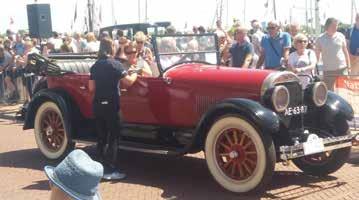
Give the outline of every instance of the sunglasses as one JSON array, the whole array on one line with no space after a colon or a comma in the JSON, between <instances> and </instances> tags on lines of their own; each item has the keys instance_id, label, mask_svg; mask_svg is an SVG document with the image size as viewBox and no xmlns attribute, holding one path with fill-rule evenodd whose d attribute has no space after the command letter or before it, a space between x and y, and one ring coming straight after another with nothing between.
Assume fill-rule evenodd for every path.
<instances>
[{"instance_id":1,"label":"sunglasses","mask_svg":"<svg viewBox=\"0 0 359 200\"><path fill-rule=\"evenodd\" d=\"M137 51L124 51L126 52L124 53L129 55L137 53Z\"/></svg>"},{"instance_id":2,"label":"sunglasses","mask_svg":"<svg viewBox=\"0 0 359 200\"><path fill-rule=\"evenodd\" d=\"M297 40L297 43L308 43L308 40Z\"/></svg>"},{"instance_id":3,"label":"sunglasses","mask_svg":"<svg viewBox=\"0 0 359 200\"><path fill-rule=\"evenodd\" d=\"M277 28L276 26L270 26L266 28L269 30L273 30Z\"/></svg>"}]
</instances>

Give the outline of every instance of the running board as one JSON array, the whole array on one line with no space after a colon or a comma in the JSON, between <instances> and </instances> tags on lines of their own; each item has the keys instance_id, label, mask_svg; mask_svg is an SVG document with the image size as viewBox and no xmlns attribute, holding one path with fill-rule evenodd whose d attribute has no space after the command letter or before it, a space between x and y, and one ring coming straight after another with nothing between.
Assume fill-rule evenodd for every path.
<instances>
[{"instance_id":1,"label":"running board","mask_svg":"<svg viewBox=\"0 0 359 200\"><path fill-rule=\"evenodd\" d=\"M167 155L173 155L171 156L181 155L183 151L183 149L179 149L175 148L167 147L152 145L138 143L132 142L121 141L118 147L122 150L139 152L146 153L154 154Z\"/></svg>"},{"instance_id":2,"label":"running board","mask_svg":"<svg viewBox=\"0 0 359 200\"><path fill-rule=\"evenodd\" d=\"M159 146L146 144L131 142L121 141L119 144L118 148L122 150L128 151L132 151L146 153L154 154L167 155L173 155L171 156L182 155L183 153L183 149L181 148L175 148ZM97 143L94 141L92 141L75 139L73 141L77 143L83 143L89 145L94 145Z\"/></svg>"}]
</instances>

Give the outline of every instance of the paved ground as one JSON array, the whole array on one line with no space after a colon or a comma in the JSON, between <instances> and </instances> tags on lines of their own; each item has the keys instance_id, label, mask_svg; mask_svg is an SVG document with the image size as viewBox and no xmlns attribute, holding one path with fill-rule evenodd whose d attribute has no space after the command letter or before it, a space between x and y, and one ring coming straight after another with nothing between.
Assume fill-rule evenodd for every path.
<instances>
[{"instance_id":1,"label":"paved ground","mask_svg":"<svg viewBox=\"0 0 359 200\"><path fill-rule=\"evenodd\" d=\"M129 177L121 182L102 182L100 188L103 199L139 200L169 199L174 200L204 200L250 199L359 199L359 150L352 151L352 157L342 169L328 177L319 179L305 175L293 166L285 167L278 163L274 178L266 193L249 196L241 196L230 193L221 188L211 177L202 154L197 154L179 158L171 158L163 156L149 155L127 152L122 152L120 160L123 169ZM42 170L46 164L57 165L45 159L37 149L32 130L28 131L22 131L22 124L13 121L13 115L17 107L0 107L0 200L49 199L49 193L48 181ZM79 144L77 148L82 148L91 154L95 151L93 147Z\"/></svg>"}]
</instances>

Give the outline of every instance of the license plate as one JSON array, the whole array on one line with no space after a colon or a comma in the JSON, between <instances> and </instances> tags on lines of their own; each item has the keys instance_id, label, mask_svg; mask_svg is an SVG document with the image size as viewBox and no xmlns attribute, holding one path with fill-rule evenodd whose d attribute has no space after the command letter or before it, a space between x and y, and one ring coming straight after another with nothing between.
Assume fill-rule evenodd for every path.
<instances>
[{"instance_id":1,"label":"license plate","mask_svg":"<svg viewBox=\"0 0 359 200\"><path fill-rule=\"evenodd\" d=\"M306 105L301 105L303 106L289 107L285 110L285 116L291 116L295 115L304 114L307 112L308 108Z\"/></svg>"},{"instance_id":2,"label":"license plate","mask_svg":"<svg viewBox=\"0 0 359 200\"><path fill-rule=\"evenodd\" d=\"M303 147L304 153L305 155L309 155L319 153L324 151L324 146L323 139L318 137L308 137L308 138L307 142L303 143Z\"/></svg>"}]
</instances>

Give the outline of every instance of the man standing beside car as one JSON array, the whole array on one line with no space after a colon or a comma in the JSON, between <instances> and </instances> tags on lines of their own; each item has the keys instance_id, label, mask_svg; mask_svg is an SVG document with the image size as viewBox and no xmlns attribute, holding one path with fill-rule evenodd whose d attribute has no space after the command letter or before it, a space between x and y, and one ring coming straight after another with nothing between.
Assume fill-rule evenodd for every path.
<instances>
[{"instance_id":1,"label":"man standing beside car","mask_svg":"<svg viewBox=\"0 0 359 200\"><path fill-rule=\"evenodd\" d=\"M281 32L279 23L275 21L268 22L268 34L263 37L261 43L262 50L257 64L257 68L261 68L263 64L265 69L275 70L279 70L282 65L287 66L291 45L291 38L289 34L285 32Z\"/></svg>"},{"instance_id":2,"label":"man standing beside car","mask_svg":"<svg viewBox=\"0 0 359 200\"><path fill-rule=\"evenodd\" d=\"M248 31L246 28L242 27L236 29L234 34L236 42L235 42L229 50L231 58L232 58L232 67L246 68L250 68L249 67L252 61L254 52L253 45L245 39L247 35Z\"/></svg>"},{"instance_id":3,"label":"man standing beside car","mask_svg":"<svg viewBox=\"0 0 359 200\"><path fill-rule=\"evenodd\" d=\"M119 124L120 98L119 87L120 89L120 80L122 79L124 84L130 86L136 81L137 77L136 73L129 74L123 67L120 62L114 59L115 49L114 43L110 38L106 37L101 40L98 55L98 59L95 64L91 68L90 72L89 91L94 95L93 100L93 110L95 118L98 138L97 151L98 155L103 158L105 169L104 179L122 179L125 175L118 172L115 165L117 157L119 133L120 129ZM106 164L110 171L110 173L106 173Z\"/></svg>"}]
</instances>

